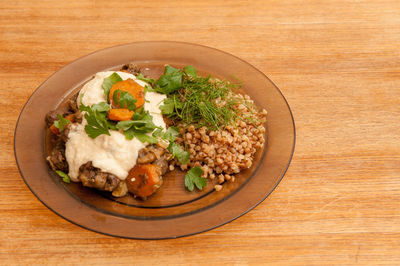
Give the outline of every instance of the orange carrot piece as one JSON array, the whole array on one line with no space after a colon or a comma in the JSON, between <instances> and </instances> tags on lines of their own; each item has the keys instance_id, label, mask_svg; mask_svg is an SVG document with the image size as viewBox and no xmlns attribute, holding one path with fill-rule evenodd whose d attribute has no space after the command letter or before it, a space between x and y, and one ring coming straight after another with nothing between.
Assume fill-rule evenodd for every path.
<instances>
[{"instance_id":1,"label":"orange carrot piece","mask_svg":"<svg viewBox=\"0 0 400 266\"><path fill-rule=\"evenodd\" d=\"M54 125L55 124L51 125L49 129L50 129L50 131L56 135L58 135L60 133L59 129L54 126Z\"/></svg>"},{"instance_id":2,"label":"orange carrot piece","mask_svg":"<svg viewBox=\"0 0 400 266\"><path fill-rule=\"evenodd\" d=\"M135 195L144 199L151 195L162 185L161 170L159 166L151 164L144 164L142 165L137 165L131 169L126 180L127 187L129 192Z\"/></svg>"},{"instance_id":3,"label":"orange carrot piece","mask_svg":"<svg viewBox=\"0 0 400 266\"><path fill-rule=\"evenodd\" d=\"M110 120L117 121L126 121L131 119L134 113L135 112L127 109L116 108L118 109L110 109L108 113L108 117Z\"/></svg>"},{"instance_id":4,"label":"orange carrot piece","mask_svg":"<svg viewBox=\"0 0 400 266\"><path fill-rule=\"evenodd\" d=\"M75 122L75 118L74 114L70 114L66 116L63 118L67 119L73 123Z\"/></svg>"},{"instance_id":5,"label":"orange carrot piece","mask_svg":"<svg viewBox=\"0 0 400 266\"><path fill-rule=\"evenodd\" d=\"M129 93L132 97L136 99L136 107L138 108L142 106L145 102L144 93L144 88L133 80L131 79L126 79L128 80L121 81L114 84L111 88L109 94L109 99L113 99L114 92L117 90L125 91ZM115 107L122 108L126 108L126 106L122 106L122 107L117 104L113 103L114 108ZM119 96L118 94L118 98L119 100Z\"/></svg>"}]
</instances>

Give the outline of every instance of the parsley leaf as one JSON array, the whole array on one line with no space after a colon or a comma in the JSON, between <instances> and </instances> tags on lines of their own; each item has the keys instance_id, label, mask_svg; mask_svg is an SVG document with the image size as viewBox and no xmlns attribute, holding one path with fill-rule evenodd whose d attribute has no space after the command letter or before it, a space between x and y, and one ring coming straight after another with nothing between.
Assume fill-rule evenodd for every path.
<instances>
[{"instance_id":1,"label":"parsley leaf","mask_svg":"<svg viewBox=\"0 0 400 266\"><path fill-rule=\"evenodd\" d=\"M179 115L183 107L183 104L178 95L174 94L172 95L171 95L163 101L164 104L159 107L162 112L162 114L167 115L177 115L179 118Z\"/></svg>"},{"instance_id":2,"label":"parsley leaf","mask_svg":"<svg viewBox=\"0 0 400 266\"><path fill-rule=\"evenodd\" d=\"M202 190L206 185L207 187L207 180L200 176L204 173L203 170L199 167L197 166L190 169L185 176L185 184L186 188L190 191L193 191L194 187L194 185L200 190Z\"/></svg>"},{"instance_id":3,"label":"parsley leaf","mask_svg":"<svg viewBox=\"0 0 400 266\"><path fill-rule=\"evenodd\" d=\"M163 137L162 138L166 140L172 142L173 140L174 142L176 138L179 134L179 130L175 127L169 127L163 135Z\"/></svg>"},{"instance_id":4,"label":"parsley leaf","mask_svg":"<svg viewBox=\"0 0 400 266\"><path fill-rule=\"evenodd\" d=\"M180 163L185 164L188 162L190 153L182 149L182 147L178 144L174 142L179 133L178 129L175 127L170 127L164 132L160 129L155 130L153 133L153 137L159 137L169 142L168 151L172 154L173 158L177 158Z\"/></svg>"},{"instance_id":5,"label":"parsley leaf","mask_svg":"<svg viewBox=\"0 0 400 266\"><path fill-rule=\"evenodd\" d=\"M92 107L86 106L82 103L79 107L79 110L87 112L84 116L88 123L85 127L85 131L89 137L94 138L98 136L103 134L110 135L109 128L111 128L111 124L107 120L107 112L111 107L106 103L102 102L102 103L92 105Z\"/></svg>"},{"instance_id":6,"label":"parsley leaf","mask_svg":"<svg viewBox=\"0 0 400 266\"><path fill-rule=\"evenodd\" d=\"M175 108L174 99L172 98L167 98L165 99L164 100L164 104L159 107L162 113L166 115L171 114L174 112Z\"/></svg>"},{"instance_id":7,"label":"parsley leaf","mask_svg":"<svg viewBox=\"0 0 400 266\"><path fill-rule=\"evenodd\" d=\"M111 88L114 84L118 82L123 81L121 77L115 72L113 74L103 80L102 87L106 96L108 102L109 98L109 93Z\"/></svg>"},{"instance_id":8,"label":"parsley leaf","mask_svg":"<svg viewBox=\"0 0 400 266\"><path fill-rule=\"evenodd\" d=\"M193 66L189 65L185 67L183 68L185 69L183 69L186 74L191 77L195 77L193 78L197 77L197 72L196 70Z\"/></svg>"},{"instance_id":9,"label":"parsley leaf","mask_svg":"<svg viewBox=\"0 0 400 266\"><path fill-rule=\"evenodd\" d=\"M156 129L153 133L152 135L155 137L158 137L163 139L169 142L173 142L179 134L179 130L175 127L171 126L173 127L169 127L164 133L161 128Z\"/></svg>"},{"instance_id":10,"label":"parsley leaf","mask_svg":"<svg viewBox=\"0 0 400 266\"><path fill-rule=\"evenodd\" d=\"M150 78L145 78L142 73L138 73L140 74L136 75L137 79L144 81L148 83L152 84L156 81L154 79Z\"/></svg>"},{"instance_id":11,"label":"parsley leaf","mask_svg":"<svg viewBox=\"0 0 400 266\"><path fill-rule=\"evenodd\" d=\"M180 163L183 164L187 164L190 155L188 151L183 150L181 146L178 144L174 142L179 133L178 129L175 127L169 127L164 133L160 128L155 130L152 135L156 138L160 138L164 140L169 142L168 151L172 154L173 158L177 158Z\"/></svg>"},{"instance_id":12,"label":"parsley leaf","mask_svg":"<svg viewBox=\"0 0 400 266\"><path fill-rule=\"evenodd\" d=\"M117 89L113 94L113 101L114 103L119 105L121 109L122 108L127 108L128 110L135 111L136 109L136 104L137 100L129 93L128 92Z\"/></svg>"},{"instance_id":13,"label":"parsley leaf","mask_svg":"<svg viewBox=\"0 0 400 266\"><path fill-rule=\"evenodd\" d=\"M178 144L174 142L171 142L168 147L168 150L172 155L174 159L176 157L181 164L185 164L188 162L190 153L182 149L182 147Z\"/></svg>"},{"instance_id":14,"label":"parsley leaf","mask_svg":"<svg viewBox=\"0 0 400 266\"><path fill-rule=\"evenodd\" d=\"M92 105L92 109L93 111L104 112L108 112L110 109L110 105L105 102L100 102L100 103Z\"/></svg>"},{"instance_id":15,"label":"parsley leaf","mask_svg":"<svg viewBox=\"0 0 400 266\"><path fill-rule=\"evenodd\" d=\"M70 183L70 177L62 171L58 170L54 171L61 177L62 177L62 180L66 183Z\"/></svg>"},{"instance_id":16,"label":"parsley leaf","mask_svg":"<svg viewBox=\"0 0 400 266\"><path fill-rule=\"evenodd\" d=\"M132 116L132 120L122 121L118 122L116 126L117 129L121 129L125 131L132 128L136 131L143 133L148 133L153 131L153 130L158 127L153 123L152 118L152 117L147 110L144 114L140 115L141 114L136 113Z\"/></svg>"},{"instance_id":17,"label":"parsley leaf","mask_svg":"<svg viewBox=\"0 0 400 266\"><path fill-rule=\"evenodd\" d=\"M132 116L132 120L121 121L116 124L116 129L124 131L124 134L129 141L135 136L142 142L157 143L157 139L153 136L145 135L151 132L158 127L153 123L152 117L148 111L144 112L142 108L137 112Z\"/></svg>"},{"instance_id":18,"label":"parsley leaf","mask_svg":"<svg viewBox=\"0 0 400 266\"><path fill-rule=\"evenodd\" d=\"M65 126L71 122L70 120L64 118L62 115L58 114L57 115L57 116L59 120L54 121L54 123L53 123L55 127L59 129L60 133L61 132L63 131Z\"/></svg>"},{"instance_id":19,"label":"parsley leaf","mask_svg":"<svg viewBox=\"0 0 400 266\"><path fill-rule=\"evenodd\" d=\"M164 73L156 82L156 84L160 87L155 89L161 93L168 94L173 92L177 90L182 87L182 82L183 72L178 69L176 69L168 65L166 66L165 67Z\"/></svg>"},{"instance_id":20,"label":"parsley leaf","mask_svg":"<svg viewBox=\"0 0 400 266\"><path fill-rule=\"evenodd\" d=\"M152 136L157 137L158 137L162 138L163 134L163 132L161 128L157 128L152 134Z\"/></svg>"},{"instance_id":21,"label":"parsley leaf","mask_svg":"<svg viewBox=\"0 0 400 266\"><path fill-rule=\"evenodd\" d=\"M137 123L137 121L128 120L126 121L121 121L117 123L116 128L120 130L121 129L125 131L129 129L133 126L134 123Z\"/></svg>"},{"instance_id":22,"label":"parsley leaf","mask_svg":"<svg viewBox=\"0 0 400 266\"><path fill-rule=\"evenodd\" d=\"M146 135L148 134L132 131L131 131L135 137L141 141L142 143L147 142L151 144L154 144L158 142L157 138L156 138L152 136Z\"/></svg>"},{"instance_id":23,"label":"parsley leaf","mask_svg":"<svg viewBox=\"0 0 400 266\"><path fill-rule=\"evenodd\" d=\"M145 82L149 84L150 85L146 85L144 86L145 92L145 93L148 92L156 92L156 91L153 87L155 83L155 80L151 78L145 78L142 73L140 73L136 75L136 78Z\"/></svg>"},{"instance_id":24,"label":"parsley leaf","mask_svg":"<svg viewBox=\"0 0 400 266\"><path fill-rule=\"evenodd\" d=\"M154 88L148 85L145 85L144 89L145 93L150 92L158 92L154 89L152 89Z\"/></svg>"}]
</instances>

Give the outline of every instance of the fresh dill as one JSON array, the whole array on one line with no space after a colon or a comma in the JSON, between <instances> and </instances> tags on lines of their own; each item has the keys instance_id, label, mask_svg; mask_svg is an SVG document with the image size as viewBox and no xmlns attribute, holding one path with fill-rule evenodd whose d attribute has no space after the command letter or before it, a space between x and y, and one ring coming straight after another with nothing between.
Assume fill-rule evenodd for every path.
<instances>
[{"instance_id":1,"label":"fresh dill","mask_svg":"<svg viewBox=\"0 0 400 266\"><path fill-rule=\"evenodd\" d=\"M236 119L241 117L237 107L239 104L244 103L244 99L235 95L235 92L239 90L240 86L223 80L212 79L210 76L206 77L198 76L196 70L191 66L184 67L183 71L167 66L169 68L162 77L162 84L169 89L163 92L169 96L164 101L164 105L160 107L164 115L175 120L179 120L187 124L196 124L199 126L205 126L213 130L235 123ZM174 90L170 89L169 77L168 73L172 73L171 78ZM163 90L160 87L158 91ZM180 77L179 81L176 77Z\"/></svg>"}]
</instances>

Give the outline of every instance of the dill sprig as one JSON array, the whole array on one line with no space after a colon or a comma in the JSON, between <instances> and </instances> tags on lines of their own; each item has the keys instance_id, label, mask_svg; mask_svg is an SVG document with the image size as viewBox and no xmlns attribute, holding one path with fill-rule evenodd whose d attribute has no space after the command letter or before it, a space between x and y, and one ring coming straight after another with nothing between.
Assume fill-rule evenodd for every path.
<instances>
[{"instance_id":1,"label":"dill sprig","mask_svg":"<svg viewBox=\"0 0 400 266\"><path fill-rule=\"evenodd\" d=\"M239 116L238 112L237 105L244 101L243 99L233 95L233 91L238 90L240 86L226 81L213 79L210 76L206 77L197 76L197 73L192 71L190 75L183 71L180 88L168 94L168 98L164 102L164 104L161 108L164 114L173 119L180 120L185 123L190 124L196 124L199 126L205 126L211 129L217 129L222 126L229 125L235 122L237 117ZM165 74L163 78L165 79Z\"/></svg>"}]
</instances>

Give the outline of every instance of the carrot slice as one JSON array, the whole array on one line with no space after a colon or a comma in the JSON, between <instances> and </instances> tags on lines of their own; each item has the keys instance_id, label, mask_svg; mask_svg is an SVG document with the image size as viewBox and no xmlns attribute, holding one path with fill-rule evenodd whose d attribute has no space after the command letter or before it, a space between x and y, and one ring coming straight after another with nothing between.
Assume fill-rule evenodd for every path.
<instances>
[{"instance_id":1,"label":"carrot slice","mask_svg":"<svg viewBox=\"0 0 400 266\"><path fill-rule=\"evenodd\" d=\"M126 121L131 119L134 113L135 112L127 109L116 108L118 109L110 109L108 114L108 118L111 120L116 121Z\"/></svg>"},{"instance_id":2,"label":"carrot slice","mask_svg":"<svg viewBox=\"0 0 400 266\"><path fill-rule=\"evenodd\" d=\"M65 119L67 119L74 123L75 122L75 118L74 114L70 114L66 116L65 115Z\"/></svg>"},{"instance_id":3,"label":"carrot slice","mask_svg":"<svg viewBox=\"0 0 400 266\"><path fill-rule=\"evenodd\" d=\"M126 79L128 80L121 81L114 84L111 88L109 94L109 99L113 99L113 96L116 90L119 90L128 92L132 97L136 99L136 107L138 108L144 104L145 103L144 92L144 87L143 87L137 83L132 79ZM113 103L114 108L115 107L122 108L126 108L126 106L122 106L122 107L117 104ZM119 96L118 94L118 98L119 100Z\"/></svg>"},{"instance_id":4,"label":"carrot slice","mask_svg":"<svg viewBox=\"0 0 400 266\"><path fill-rule=\"evenodd\" d=\"M144 199L151 195L162 185L161 170L159 166L151 164L144 164L142 165L137 165L131 169L126 180L127 187L129 192L135 195Z\"/></svg>"}]
</instances>

